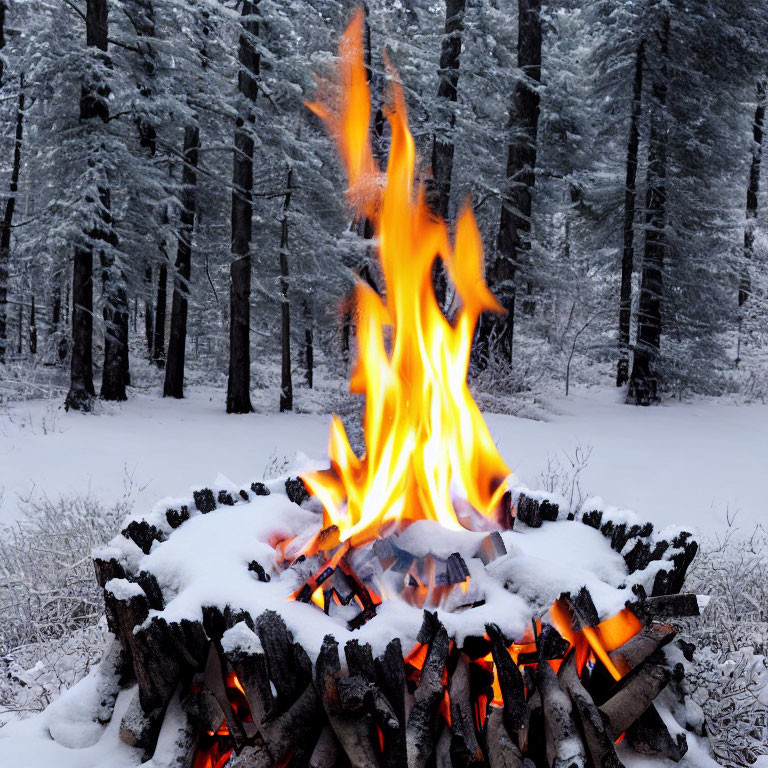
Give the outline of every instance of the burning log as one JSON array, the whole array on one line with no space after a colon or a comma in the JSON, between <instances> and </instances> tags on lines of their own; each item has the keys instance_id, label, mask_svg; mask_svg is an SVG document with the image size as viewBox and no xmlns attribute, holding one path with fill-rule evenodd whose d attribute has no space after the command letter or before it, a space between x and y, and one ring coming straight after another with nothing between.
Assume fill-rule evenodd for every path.
<instances>
[{"instance_id":1,"label":"burning log","mask_svg":"<svg viewBox=\"0 0 768 768\"><path fill-rule=\"evenodd\" d=\"M466 766L479 765L485 762L484 755L476 737L474 716L470 692L470 682L469 663L465 655L461 655L452 676L449 690L451 719L450 726L451 737L450 752L452 767L457 768L466 768Z\"/></svg>"},{"instance_id":2,"label":"burning log","mask_svg":"<svg viewBox=\"0 0 768 768\"><path fill-rule=\"evenodd\" d=\"M540 693L544 718L545 741L547 761L551 768L583 768L586 764L586 757L583 744L574 720L571 700L559 684L557 676L548 662L541 661L537 666L535 677L537 689Z\"/></svg>"},{"instance_id":3,"label":"burning log","mask_svg":"<svg viewBox=\"0 0 768 768\"><path fill-rule=\"evenodd\" d=\"M401 645L399 639L394 639L388 644L384 653L375 660L376 682L391 707L394 714L394 723L388 728L384 730L384 738L383 763L385 768L400 768L407 763L405 697L406 687L405 670Z\"/></svg>"},{"instance_id":4,"label":"burning log","mask_svg":"<svg viewBox=\"0 0 768 768\"><path fill-rule=\"evenodd\" d=\"M616 650L609 652L609 657L616 667L625 673L638 667L661 648L671 642L677 634L676 630L668 624L653 622L644 627L641 631Z\"/></svg>"},{"instance_id":5,"label":"burning log","mask_svg":"<svg viewBox=\"0 0 768 768\"><path fill-rule=\"evenodd\" d=\"M245 768L271 768L284 764L294 756L302 755L305 760L311 758L311 745L315 744L320 727L318 720L319 701L314 686L310 684L292 705L281 715L266 723L262 723L259 729L261 739L247 749L241 756L239 764Z\"/></svg>"},{"instance_id":6,"label":"burning log","mask_svg":"<svg viewBox=\"0 0 768 768\"><path fill-rule=\"evenodd\" d=\"M380 754L376 727L372 717L366 712L350 706L355 700L343 693L344 687L339 688L341 673L337 641L330 635L325 638L316 663L315 678L315 686L332 728L353 768L380 768ZM345 702L349 708L345 710Z\"/></svg>"},{"instance_id":7,"label":"burning log","mask_svg":"<svg viewBox=\"0 0 768 768\"><path fill-rule=\"evenodd\" d=\"M522 768L523 762L522 754L518 746L510 735L505 725L503 711L493 706L486 722L486 737L488 761L490 768Z\"/></svg>"},{"instance_id":8,"label":"burning log","mask_svg":"<svg viewBox=\"0 0 768 768\"><path fill-rule=\"evenodd\" d=\"M443 677L450 644L448 634L436 615L425 611L423 625L418 637L418 642L429 647L419 679L419 684L414 695L414 702L406 724L407 768L424 768L433 752L435 745L435 731L434 722L440 705L445 695Z\"/></svg>"},{"instance_id":9,"label":"burning log","mask_svg":"<svg viewBox=\"0 0 768 768\"><path fill-rule=\"evenodd\" d=\"M669 682L671 674L667 668L657 664L645 663L634 670L622 680L613 696L605 702L599 708L610 724L610 736L615 740L631 726L650 705L655 698Z\"/></svg>"},{"instance_id":10,"label":"burning log","mask_svg":"<svg viewBox=\"0 0 768 768\"><path fill-rule=\"evenodd\" d=\"M493 531L486 536L482 541L475 555L480 558L482 562L485 566L508 553L499 531Z\"/></svg>"},{"instance_id":11,"label":"burning log","mask_svg":"<svg viewBox=\"0 0 768 768\"><path fill-rule=\"evenodd\" d=\"M526 702L525 698L526 688L518 666L513 660L508 650L510 644L496 625L490 624L486 626L486 631L490 639L491 651L498 681L503 700L503 716L505 726L509 734L515 734L524 724L526 717Z\"/></svg>"},{"instance_id":12,"label":"burning log","mask_svg":"<svg viewBox=\"0 0 768 768\"><path fill-rule=\"evenodd\" d=\"M608 734L606 720L595 704L593 699L580 680L576 665L576 655L572 652L561 666L558 675L561 685L568 694L573 705L574 714L592 763L595 768L624 768L616 753L613 741Z\"/></svg>"}]
</instances>

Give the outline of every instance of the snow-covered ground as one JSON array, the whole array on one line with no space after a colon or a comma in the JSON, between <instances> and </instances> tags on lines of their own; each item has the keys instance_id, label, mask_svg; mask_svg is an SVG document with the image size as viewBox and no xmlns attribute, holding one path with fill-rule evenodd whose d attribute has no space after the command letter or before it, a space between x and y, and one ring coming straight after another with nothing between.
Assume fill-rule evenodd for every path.
<instances>
[{"instance_id":1,"label":"snow-covered ground","mask_svg":"<svg viewBox=\"0 0 768 768\"><path fill-rule=\"evenodd\" d=\"M143 393L122 405L103 407L99 416L65 413L58 401L30 401L12 404L0 411L0 521L9 522L21 513L20 498L42 493L51 498L90 493L111 504L129 492L137 509L148 508L159 498L213 482L220 472L238 484L299 451L318 460L325 455L329 416L288 414L234 416L223 413L223 392L193 388L182 402ZM490 413L486 417L503 457L526 485L537 488L552 461L567 469L577 447L593 449L580 481L584 495L601 495L607 502L632 508L643 517L662 525L677 523L696 527L703 533L726 526L726 510L744 530L768 520L768 405L737 405L716 401L643 408L624 406L613 391L594 391L548 402L549 421L538 421Z\"/></svg>"}]
</instances>

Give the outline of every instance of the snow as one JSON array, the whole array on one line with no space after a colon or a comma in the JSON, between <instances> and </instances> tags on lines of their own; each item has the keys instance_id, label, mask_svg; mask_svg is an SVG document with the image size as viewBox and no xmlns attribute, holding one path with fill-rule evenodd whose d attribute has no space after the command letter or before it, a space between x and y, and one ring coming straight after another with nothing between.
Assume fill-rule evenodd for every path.
<instances>
[{"instance_id":1,"label":"snow","mask_svg":"<svg viewBox=\"0 0 768 768\"><path fill-rule=\"evenodd\" d=\"M51 497L90 493L111 504L128 492L136 509L149 510L158 499L213 483L219 472L236 481L262 477L266 467L300 451L319 460L325 455L330 416L309 414L225 415L222 391L191 387L185 400L162 399L155 395L139 394L124 404L103 408L99 416L65 413L58 402L37 401L9 404L0 413L0 520L10 521L23 512L18 498L36 494ZM694 526L704 533L726 527L726 509L743 530L768 520L768 497L765 492L768 462L768 406L711 401L640 408L622 405L614 391L597 390L547 402L551 415L548 421L535 421L506 415L488 414L486 418L503 457L526 485L535 490L550 458L565 465L577 446L594 448L580 483L585 494L600 494L606 504L623 506L661 527L671 524Z\"/></svg>"},{"instance_id":2,"label":"snow","mask_svg":"<svg viewBox=\"0 0 768 768\"><path fill-rule=\"evenodd\" d=\"M341 617L327 616L312 605L285 599L304 579L291 569L262 584L246 566L254 558L270 571L274 542L317 527L318 511L291 503L281 490L287 469L323 464L329 417L297 414L228 416L222 412L220 393L197 388L185 402L141 396L96 417L65 413L42 401L9 406L1 416L0 483L6 488L0 511L7 521L22 512L15 499L35 491L52 497L89 491L109 502L120 495L126 476L131 478L134 515L155 524L168 538L144 555L133 542L119 535L99 551L119 558L132 571L147 570L156 576L168 603L160 613L169 620L199 618L202 605L243 607L255 616L266 608L278 609L299 643L314 657L325 634L333 633L342 644L350 635ZM745 510L741 521L759 522L766 512L762 483L768 458L768 408L761 406L734 407L718 403L639 409L619 405L611 393L585 395L551 404L556 411L547 423L489 414L487 418L502 454L518 473L514 480L535 489L551 455L589 444L595 448L582 477L582 489L603 495L589 502L616 519L651 521L669 533L695 522L700 527L724 526L724 505ZM473 555L485 534L449 531L428 520L412 525L404 535L415 551L463 554L471 573L471 588L483 592L485 605L458 613L440 610L440 618L459 643L493 620L510 637L520 637L533 614L543 612L561 592L587 586L603 619L619 611L629 595L625 563L598 531L563 517L536 530L521 524L502 535L509 554L484 567ZM138 767L139 754L119 742L116 731L132 692L121 691L112 720L105 726L93 718L101 697L94 672L38 716L0 728L0 764L23 768L55 763L61 768ZM415 642L423 612L401 600L384 600L375 619L353 634L379 654L391 637L401 636L404 648ZM206 486L235 493L255 479L267 479L272 492L200 515L186 491ZM238 624L223 637L225 647L258 649L258 637L244 624ZM188 505L191 518L172 532L164 518L166 508ZM704 748L689 734L691 749L681 765L711 766ZM121 599L139 593L139 586L117 578L106 587ZM622 753L628 768L654 768L667 762ZM651 578L660 564L653 564L637 577Z\"/></svg>"},{"instance_id":3,"label":"snow","mask_svg":"<svg viewBox=\"0 0 768 768\"><path fill-rule=\"evenodd\" d=\"M133 768L141 763L140 751L125 745L118 737L120 722L128 707L133 690L128 688L119 694L112 719L105 727L93 722L93 715L97 702L93 699L96 688L96 672L92 672L89 676L63 695L39 715L10 723L0 729L0 765L16 768L40 768L54 765L58 768Z\"/></svg>"}]
</instances>

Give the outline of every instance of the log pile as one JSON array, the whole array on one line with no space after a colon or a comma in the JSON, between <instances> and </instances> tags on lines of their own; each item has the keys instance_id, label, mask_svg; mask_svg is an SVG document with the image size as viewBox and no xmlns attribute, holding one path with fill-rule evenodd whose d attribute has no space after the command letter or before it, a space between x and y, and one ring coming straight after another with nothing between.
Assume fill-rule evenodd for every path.
<instances>
[{"instance_id":1,"label":"log pile","mask_svg":"<svg viewBox=\"0 0 768 768\"><path fill-rule=\"evenodd\" d=\"M237 754L237 765L249 768L399 768L622 768L615 744L621 740L638 752L680 761L687 748L685 735L672 731L656 702L662 691L680 690L681 665L669 661L665 650L676 636L667 619L697 613L696 596L677 594L696 543L683 533L665 546L654 540L650 527L619 523L587 510L577 518L602 532L625 558L640 548L670 565L656 571L650 596L638 582L628 593L627 607L643 626L639 632L601 657L583 639L591 629L600 633L599 615L587 589L561 596L557 603L568 616L568 632L551 617L532 621L532 639L524 646L514 644L495 623L487 624L484 635L455 640L435 613L425 610L415 648L402 648L400 638L392 638L381 653L355 639L340 643L328 634L313 661L275 610L252 616L236 607L202 606L202 619L169 621L160 614L166 603L155 576L105 552L95 559L96 576L104 591L108 625L116 639L106 667L123 688L135 682L133 698L120 720L120 739L143 752L156 768L222 768ZM248 492L198 491L189 504L168 509L164 524L149 520L132 521L122 533L145 553L188 519L193 505L201 515L270 492L256 484ZM483 540L477 555L485 565L507 552L496 531ZM540 499L523 503L528 521L557 519L551 508L534 510ZM114 686L106 686L100 719L108 721L115 704ZM258 581L267 582L271 576L255 561L248 566ZM307 501L299 486L285 483L297 504ZM382 545L377 548L379 557L402 556Z\"/></svg>"},{"instance_id":2,"label":"log pile","mask_svg":"<svg viewBox=\"0 0 768 768\"><path fill-rule=\"evenodd\" d=\"M645 754L658 754L678 761L686 751L685 736L673 736L652 703L676 673L666 662L662 648L675 637L670 625L652 622L611 656L613 663L628 671L617 683L594 658L589 674L579 674L577 656L552 626L543 625L536 641L536 660L523 667L523 673L508 651L511 642L495 625L488 625L485 637L468 638L460 649L449 636L435 613L425 612L417 652L405 656L397 637L375 658L369 645L350 640L341 649L333 636L327 635L314 665L276 612L266 611L255 619L236 611L207 609L202 622L145 622L150 598L134 589L131 595L120 579L107 582L109 628L120 638L124 677L137 681L135 697L121 721L120 739L155 756L155 763L177 768L211 768L223 766L233 753L249 768L290 765L316 768L522 768L525 757L541 768L621 768L613 742L624 736L632 747ZM171 756L164 750L166 762L159 763L156 749L161 742L175 745Z\"/></svg>"}]
</instances>

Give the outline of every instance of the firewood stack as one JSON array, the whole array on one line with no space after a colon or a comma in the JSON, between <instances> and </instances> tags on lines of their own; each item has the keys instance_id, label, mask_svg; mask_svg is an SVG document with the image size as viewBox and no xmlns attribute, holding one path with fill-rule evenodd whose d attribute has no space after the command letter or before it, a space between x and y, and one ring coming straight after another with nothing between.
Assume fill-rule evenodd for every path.
<instances>
[{"instance_id":1,"label":"firewood stack","mask_svg":"<svg viewBox=\"0 0 768 768\"><path fill-rule=\"evenodd\" d=\"M373 768L463 768L470 766L501 768L620 768L615 744L621 740L638 752L679 761L687 749L686 735L671 725L667 707L654 705L659 694L679 696L685 669L669 618L698 613L696 596L677 594L696 546L687 533L662 546L648 526L612 522L604 510L587 509L568 516L599 529L624 556L630 574L644 570L654 561L653 581L629 583L627 607L643 628L622 645L600 654L588 638L601 635L601 623L589 590L562 594L550 614L565 616L567 627L533 618L529 643L517 646L494 622L486 625L484 634L455 640L435 613L426 610L415 648L403 648L399 637L392 638L381 653L355 639L340 643L328 634L314 662L278 613L270 609L254 616L236 607L202 607L202 619L169 621L155 614L166 603L155 576L145 571L133 572L120 557L96 556L96 575L104 590L107 619L116 641L100 670L101 720L110 719L118 690L136 682L132 701L121 715L120 738L153 758L153 767L222 768L237 754L237 765L255 768L290 766ZM146 520L132 521L122 533L146 552L189 518L189 508L167 510L167 529ZM519 492L512 503L529 526L559 519L559 503ZM264 487L236 494L206 490L194 494L194 506L202 514L264 494ZM307 497L285 484L296 504ZM680 644L689 660L691 646ZM268 579L262 565L258 580Z\"/></svg>"}]
</instances>

